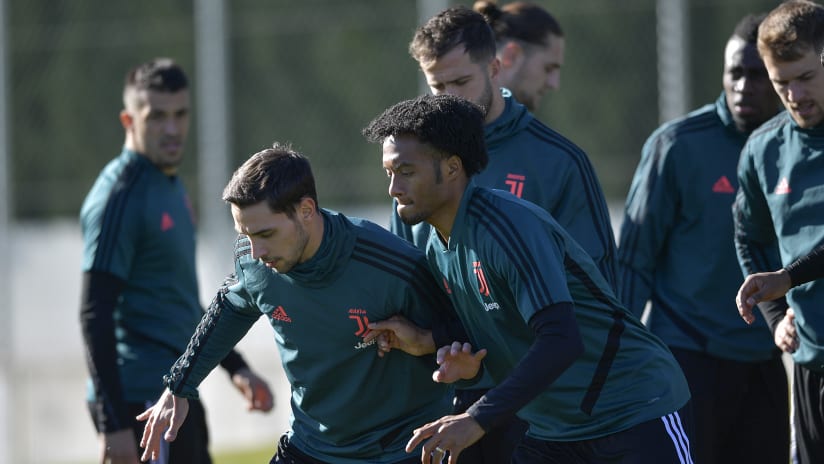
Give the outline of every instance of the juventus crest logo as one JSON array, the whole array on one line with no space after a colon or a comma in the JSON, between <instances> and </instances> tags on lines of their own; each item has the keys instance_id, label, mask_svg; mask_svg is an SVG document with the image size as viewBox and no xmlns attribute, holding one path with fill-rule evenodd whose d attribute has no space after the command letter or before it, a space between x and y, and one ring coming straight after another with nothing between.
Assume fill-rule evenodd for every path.
<instances>
[{"instance_id":1,"label":"juventus crest logo","mask_svg":"<svg viewBox=\"0 0 824 464\"><path fill-rule=\"evenodd\" d=\"M490 294L489 289L480 261L474 261L473 264L473 269L478 279L479 287L478 286L479 291L482 296L489 296Z\"/></svg>"}]
</instances>

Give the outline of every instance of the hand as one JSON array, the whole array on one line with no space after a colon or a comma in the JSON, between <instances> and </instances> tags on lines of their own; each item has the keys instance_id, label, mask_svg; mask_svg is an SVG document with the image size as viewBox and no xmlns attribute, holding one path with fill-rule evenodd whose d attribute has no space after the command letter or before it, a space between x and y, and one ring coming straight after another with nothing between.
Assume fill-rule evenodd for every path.
<instances>
[{"instance_id":1,"label":"hand","mask_svg":"<svg viewBox=\"0 0 824 464\"><path fill-rule=\"evenodd\" d=\"M247 409L250 411L258 410L264 412L268 412L272 410L275 401L274 396L265 380L258 376L247 367L236 370L232 376L231 380L247 401Z\"/></svg>"},{"instance_id":2,"label":"hand","mask_svg":"<svg viewBox=\"0 0 824 464\"><path fill-rule=\"evenodd\" d=\"M388 319L378 322L372 322L368 324L369 332L363 337L366 344L377 337L378 355L382 357L392 349L399 349L412 355L419 356L435 352L435 346L431 331L422 329L401 315L394 315Z\"/></svg>"},{"instance_id":3,"label":"hand","mask_svg":"<svg viewBox=\"0 0 824 464\"><path fill-rule=\"evenodd\" d=\"M99 439L101 447L99 464L138 464L138 448L131 428L104 434L99 434Z\"/></svg>"},{"instance_id":4,"label":"hand","mask_svg":"<svg viewBox=\"0 0 824 464\"><path fill-rule=\"evenodd\" d=\"M446 416L425 425L415 430L412 437L406 446L406 452L412 452L424 439L431 438L423 444L421 459L422 464L433 464L431 457L433 453L440 454L439 451L449 451L449 457L448 464L457 464L460 453L465 449L480 439L486 433L475 420L465 412L458 415Z\"/></svg>"},{"instance_id":5,"label":"hand","mask_svg":"<svg viewBox=\"0 0 824 464\"><path fill-rule=\"evenodd\" d=\"M787 293L791 287L791 280L789 274L783 269L778 271L753 274L747 277L739 289L736 298L736 302L740 315L748 324L752 324L755 318L752 312L753 307L759 302L772 300L779 298Z\"/></svg>"},{"instance_id":6,"label":"hand","mask_svg":"<svg viewBox=\"0 0 824 464\"><path fill-rule=\"evenodd\" d=\"M789 353L794 353L798 347L798 342L795 324L794 312L792 308L788 308L784 318L777 324L774 336L774 341L777 347L783 351Z\"/></svg>"},{"instance_id":7,"label":"hand","mask_svg":"<svg viewBox=\"0 0 824 464\"><path fill-rule=\"evenodd\" d=\"M472 352L472 346L468 343L461 343L456 341L449 345L442 347L437 351L436 362L440 367L433 373L432 377L435 382L450 383L463 379L468 380L473 378L477 375L481 365L481 361L486 357L487 350L483 349L474 354Z\"/></svg>"},{"instance_id":8,"label":"hand","mask_svg":"<svg viewBox=\"0 0 824 464\"><path fill-rule=\"evenodd\" d=\"M137 416L137 420L146 422L140 445L144 450L140 460L145 462L151 459L159 459L161 433L167 442L171 442L175 440L179 429L182 425L188 413L189 406L187 398L176 397L167 388L156 404Z\"/></svg>"}]
</instances>

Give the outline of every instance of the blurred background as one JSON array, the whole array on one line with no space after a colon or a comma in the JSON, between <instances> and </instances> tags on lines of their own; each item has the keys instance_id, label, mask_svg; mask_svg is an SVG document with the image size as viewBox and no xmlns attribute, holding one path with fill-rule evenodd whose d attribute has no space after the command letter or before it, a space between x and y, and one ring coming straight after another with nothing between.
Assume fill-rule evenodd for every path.
<instances>
[{"instance_id":1,"label":"blurred background","mask_svg":"<svg viewBox=\"0 0 824 464\"><path fill-rule=\"evenodd\" d=\"M193 123L182 173L198 212L200 233L198 254L203 302L209 302L213 290L231 268L231 225L228 210L218 197L232 170L251 154L275 141L290 142L312 160L321 206L387 223L390 207L378 147L365 142L359 131L386 107L425 91L415 62L406 51L416 26L448 5L472 3L441 0L147 0L132 2L104 0L0 0L0 261L0 463L70 463L95 461L97 443L85 406L85 367L78 320L81 243L77 217L82 200L103 165L120 152L124 135L118 120L124 74L131 66L156 56L172 56L189 71L195 93ZM750 12L767 12L780 2L765 0L533 0L553 13L564 29L567 49L560 90L546 97L536 115L589 153L617 220L645 139L660 123L716 99L720 93L724 45L739 18ZM212 373L202 390L210 419L213 451L271 446L288 424L288 387L283 380L269 327L260 322L239 346L253 366L266 375L278 391L278 408L270 415L248 415L222 372Z\"/></svg>"}]
</instances>

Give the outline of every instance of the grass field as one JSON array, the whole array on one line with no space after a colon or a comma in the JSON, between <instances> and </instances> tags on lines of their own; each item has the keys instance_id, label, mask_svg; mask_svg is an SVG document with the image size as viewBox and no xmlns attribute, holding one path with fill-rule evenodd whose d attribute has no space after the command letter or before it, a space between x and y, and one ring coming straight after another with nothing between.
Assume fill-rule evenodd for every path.
<instances>
[{"instance_id":1,"label":"grass field","mask_svg":"<svg viewBox=\"0 0 824 464\"><path fill-rule=\"evenodd\" d=\"M224 452L218 453L212 452L213 464L268 464L273 456L275 450L274 445L256 449L240 450L229 452Z\"/></svg>"},{"instance_id":2,"label":"grass field","mask_svg":"<svg viewBox=\"0 0 824 464\"><path fill-rule=\"evenodd\" d=\"M274 453L274 445L258 449L241 451L227 453L213 453L213 464L268 464L270 461Z\"/></svg>"}]
</instances>

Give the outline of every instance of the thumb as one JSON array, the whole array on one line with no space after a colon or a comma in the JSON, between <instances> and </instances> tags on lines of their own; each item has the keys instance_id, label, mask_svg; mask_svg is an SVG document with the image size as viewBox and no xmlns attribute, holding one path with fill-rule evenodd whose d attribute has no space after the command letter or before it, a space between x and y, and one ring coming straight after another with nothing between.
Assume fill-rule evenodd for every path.
<instances>
[{"instance_id":1,"label":"thumb","mask_svg":"<svg viewBox=\"0 0 824 464\"><path fill-rule=\"evenodd\" d=\"M392 321L388 319L387 320L375 322L370 321L367 327L371 330L391 330L398 325Z\"/></svg>"},{"instance_id":2,"label":"thumb","mask_svg":"<svg viewBox=\"0 0 824 464\"><path fill-rule=\"evenodd\" d=\"M477 352L476 352L475 356L476 360L480 362L481 361L485 358L488 352L488 350L486 349L482 349Z\"/></svg>"}]
</instances>

